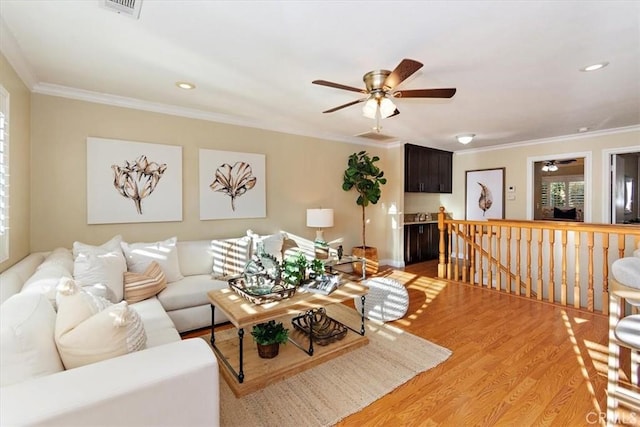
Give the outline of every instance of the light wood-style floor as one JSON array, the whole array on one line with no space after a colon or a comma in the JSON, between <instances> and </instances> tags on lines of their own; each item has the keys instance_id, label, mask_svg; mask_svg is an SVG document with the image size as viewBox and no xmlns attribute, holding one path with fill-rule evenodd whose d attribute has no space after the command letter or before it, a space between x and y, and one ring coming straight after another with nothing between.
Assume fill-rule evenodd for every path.
<instances>
[{"instance_id":1,"label":"light wood-style floor","mask_svg":"<svg viewBox=\"0 0 640 427\"><path fill-rule=\"evenodd\" d=\"M456 283L436 280L436 262L414 264L402 270L387 269L380 272L405 283L410 295L410 305L406 317L393 323L402 329L450 349L453 353L449 359L437 367L419 375L361 411L343 420L338 426L581 426L598 425L606 413L607 317L590 314Z\"/></svg>"}]
</instances>

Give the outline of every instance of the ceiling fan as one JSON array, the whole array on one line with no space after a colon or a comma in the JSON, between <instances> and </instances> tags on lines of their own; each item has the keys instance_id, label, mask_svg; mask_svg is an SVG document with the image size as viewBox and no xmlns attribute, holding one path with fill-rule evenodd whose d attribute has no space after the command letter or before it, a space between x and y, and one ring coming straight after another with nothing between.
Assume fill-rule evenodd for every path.
<instances>
[{"instance_id":1,"label":"ceiling fan","mask_svg":"<svg viewBox=\"0 0 640 427\"><path fill-rule=\"evenodd\" d=\"M541 169L541 170L545 172L549 171L554 172L558 170L558 165L563 165L572 163L577 161L577 159L567 159L563 160L555 160L545 161Z\"/></svg>"},{"instance_id":2,"label":"ceiling fan","mask_svg":"<svg viewBox=\"0 0 640 427\"><path fill-rule=\"evenodd\" d=\"M456 92L456 88L430 89L396 90L397 86L421 68L423 64L417 61L409 59L403 59L392 72L387 70L376 70L366 73L363 77L365 89L356 88L324 80L313 80L313 84L321 85L361 93L367 96L357 100L323 111L323 113L330 113L365 101L362 114L369 118L386 118L398 115L399 111L391 100L393 98L451 98Z\"/></svg>"}]
</instances>

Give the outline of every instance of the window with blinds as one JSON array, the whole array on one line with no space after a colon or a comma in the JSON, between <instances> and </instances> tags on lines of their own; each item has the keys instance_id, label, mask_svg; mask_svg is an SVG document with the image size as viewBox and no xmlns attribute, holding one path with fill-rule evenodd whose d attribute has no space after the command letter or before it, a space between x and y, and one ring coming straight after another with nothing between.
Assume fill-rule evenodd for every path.
<instances>
[{"instance_id":1,"label":"window with blinds","mask_svg":"<svg viewBox=\"0 0 640 427\"><path fill-rule=\"evenodd\" d=\"M9 93L0 85L0 262L7 260L9 256Z\"/></svg>"},{"instance_id":2,"label":"window with blinds","mask_svg":"<svg viewBox=\"0 0 640 427\"><path fill-rule=\"evenodd\" d=\"M541 206L550 208L554 207L563 208L569 208L573 207L580 208L584 207L584 175L567 175L565 176L546 176L542 177L541 190Z\"/></svg>"}]
</instances>

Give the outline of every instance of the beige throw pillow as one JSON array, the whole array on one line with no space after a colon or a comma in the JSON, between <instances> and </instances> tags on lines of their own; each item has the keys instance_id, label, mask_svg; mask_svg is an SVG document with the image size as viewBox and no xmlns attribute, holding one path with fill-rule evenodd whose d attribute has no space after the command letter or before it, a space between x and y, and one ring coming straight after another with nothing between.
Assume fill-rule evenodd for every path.
<instances>
[{"instance_id":1,"label":"beige throw pillow","mask_svg":"<svg viewBox=\"0 0 640 427\"><path fill-rule=\"evenodd\" d=\"M58 309L55 328L55 341L62 361L66 369L78 367L133 352L144 348L146 343L146 336L140 315L124 301L117 304L112 304L103 298L89 294L73 281L69 280L59 286L58 299Z\"/></svg>"},{"instance_id":2,"label":"beige throw pillow","mask_svg":"<svg viewBox=\"0 0 640 427\"><path fill-rule=\"evenodd\" d=\"M144 273L124 272L124 299L129 303L134 303L154 296L167 287L167 281L165 275L159 264L153 260L147 268Z\"/></svg>"}]
</instances>

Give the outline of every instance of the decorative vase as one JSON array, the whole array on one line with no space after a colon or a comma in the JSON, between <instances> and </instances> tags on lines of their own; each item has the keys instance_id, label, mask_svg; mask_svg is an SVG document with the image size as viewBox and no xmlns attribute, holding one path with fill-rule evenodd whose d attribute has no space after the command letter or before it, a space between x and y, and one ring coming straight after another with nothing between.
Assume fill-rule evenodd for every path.
<instances>
[{"instance_id":1,"label":"decorative vase","mask_svg":"<svg viewBox=\"0 0 640 427\"><path fill-rule=\"evenodd\" d=\"M376 247L360 247L352 247L352 255L357 257L366 259L366 275L372 275L378 273L378 256ZM361 276L362 274L362 262L354 262L352 266L355 273Z\"/></svg>"},{"instance_id":2,"label":"decorative vase","mask_svg":"<svg viewBox=\"0 0 640 427\"><path fill-rule=\"evenodd\" d=\"M276 357L279 353L279 343L274 343L272 344L263 345L261 344L257 344L258 351L259 357L263 358L268 359Z\"/></svg>"}]
</instances>

